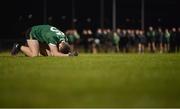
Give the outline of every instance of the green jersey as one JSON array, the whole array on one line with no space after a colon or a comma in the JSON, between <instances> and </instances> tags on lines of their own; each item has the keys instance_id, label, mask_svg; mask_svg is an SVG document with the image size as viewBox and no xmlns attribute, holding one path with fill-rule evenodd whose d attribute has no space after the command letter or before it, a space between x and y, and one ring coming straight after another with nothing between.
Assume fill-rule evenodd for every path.
<instances>
[{"instance_id":1,"label":"green jersey","mask_svg":"<svg viewBox=\"0 0 180 109\"><path fill-rule=\"evenodd\" d=\"M156 36L155 31L148 31L147 33L147 37L150 38L155 38L155 34Z\"/></svg>"},{"instance_id":2,"label":"green jersey","mask_svg":"<svg viewBox=\"0 0 180 109\"><path fill-rule=\"evenodd\" d=\"M118 45L120 40L120 37L116 34L118 33L114 33L113 36L113 37L112 41L114 45Z\"/></svg>"},{"instance_id":3,"label":"green jersey","mask_svg":"<svg viewBox=\"0 0 180 109\"><path fill-rule=\"evenodd\" d=\"M56 45L57 44L62 41L67 41L67 38L64 33L59 30L55 27L48 25L40 25L36 26L33 26L30 33L30 37L32 37L34 39L38 40L38 41L43 43Z\"/></svg>"}]
</instances>

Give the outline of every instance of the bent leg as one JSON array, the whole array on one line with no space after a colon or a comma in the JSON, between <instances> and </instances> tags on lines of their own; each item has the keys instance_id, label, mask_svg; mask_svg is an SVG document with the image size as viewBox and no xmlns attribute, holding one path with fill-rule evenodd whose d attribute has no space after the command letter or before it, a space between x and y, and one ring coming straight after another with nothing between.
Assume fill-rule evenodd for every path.
<instances>
[{"instance_id":1,"label":"bent leg","mask_svg":"<svg viewBox=\"0 0 180 109\"><path fill-rule=\"evenodd\" d=\"M51 54L50 49L48 45L43 43L40 43L39 46L40 46L39 51L40 49L40 55L43 56L51 56Z\"/></svg>"},{"instance_id":2,"label":"bent leg","mask_svg":"<svg viewBox=\"0 0 180 109\"><path fill-rule=\"evenodd\" d=\"M20 48L22 52L26 55L30 57L33 57L38 56L39 52L39 42L36 40L27 40L27 46L21 46L21 48Z\"/></svg>"}]
</instances>

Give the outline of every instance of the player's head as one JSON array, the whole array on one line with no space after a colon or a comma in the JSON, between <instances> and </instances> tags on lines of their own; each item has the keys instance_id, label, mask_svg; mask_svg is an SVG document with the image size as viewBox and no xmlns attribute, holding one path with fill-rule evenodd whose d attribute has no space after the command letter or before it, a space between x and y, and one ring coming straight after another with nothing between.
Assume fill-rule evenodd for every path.
<instances>
[{"instance_id":1,"label":"player's head","mask_svg":"<svg viewBox=\"0 0 180 109\"><path fill-rule=\"evenodd\" d=\"M180 27L178 27L178 32L180 32Z\"/></svg>"},{"instance_id":2,"label":"player's head","mask_svg":"<svg viewBox=\"0 0 180 109\"><path fill-rule=\"evenodd\" d=\"M149 28L150 31L153 31L153 27L151 25Z\"/></svg>"},{"instance_id":3,"label":"player's head","mask_svg":"<svg viewBox=\"0 0 180 109\"><path fill-rule=\"evenodd\" d=\"M62 53L67 54L71 51L70 46L69 44L64 41L63 40L60 44L59 42L59 51Z\"/></svg>"}]
</instances>

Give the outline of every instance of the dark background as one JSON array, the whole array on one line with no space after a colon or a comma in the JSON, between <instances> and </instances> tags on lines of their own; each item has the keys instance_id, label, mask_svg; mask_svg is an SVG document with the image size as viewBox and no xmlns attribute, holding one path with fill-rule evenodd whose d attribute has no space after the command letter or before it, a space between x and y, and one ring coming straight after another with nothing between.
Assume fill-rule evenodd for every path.
<instances>
[{"instance_id":1,"label":"dark background","mask_svg":"<svg viewBox=\"0 0 180 109\"><path fill-rule=\"evenodd\" d=\"M29 27L33 25L43 24L43 6L44 0L2 0L0 6L0 22L1 26L0 31L0 37L18 37L22 35L25 30ZM169 28L174 27L179 27L180 1L178 0L145 0L145 28L151 25L156 27L160 26ZM74 0L75 4L75 17L76 19L75 26L80 32L84 28L90 28L94 30L100 27L100 0ZM63 31L72 27L71 18L72 20L72 0L47 0L47 23L56 26ZM126 28L141 28L141 0L116 0L117 4L117 27ZM112 0L104 0L104 26L107 28L112 28Z\"/></svg>"}]
</instances>

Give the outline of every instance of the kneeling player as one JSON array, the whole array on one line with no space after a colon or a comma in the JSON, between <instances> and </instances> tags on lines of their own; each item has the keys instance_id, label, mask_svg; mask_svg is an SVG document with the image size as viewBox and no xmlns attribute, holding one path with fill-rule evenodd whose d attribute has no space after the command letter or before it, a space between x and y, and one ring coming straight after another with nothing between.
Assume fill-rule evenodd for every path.
<instances>
[{"instance_id":1,"label":"kneeling player","mask_svg":"<svg viewBox=\"0 0 180 109\"><path fill-rule=\"evenodd\" d=\"M50 49L44 49L44 51L45 51L47 56L76 56L79 54L76 52L71 52L69 44L67 42L67 38L64 33L59 30L55 27L48 25L37 25L39 26L34 26L27 31L26 34L27 44L17 44L19 43L14 44L12 51L11 49L11 54L14 55L16 55L20 50L27 56L32 57L39 56L41 49L43 49L40 45L48 45L48 48Z\"/></svg>"}]
</instances>

